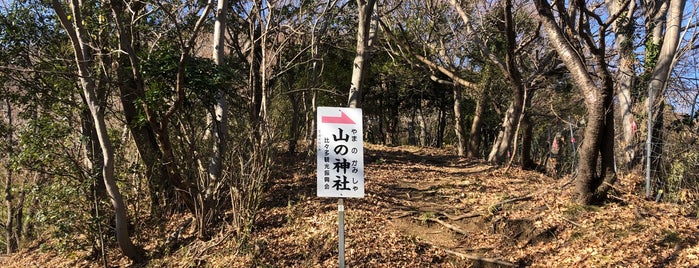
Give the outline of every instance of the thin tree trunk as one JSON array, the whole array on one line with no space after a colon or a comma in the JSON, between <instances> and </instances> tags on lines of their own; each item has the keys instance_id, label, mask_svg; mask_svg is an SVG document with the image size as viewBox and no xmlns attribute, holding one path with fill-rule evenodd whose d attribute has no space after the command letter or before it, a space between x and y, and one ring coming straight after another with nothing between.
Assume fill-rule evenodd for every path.
<instances>
[{"instance_id":1,"label":"thin tree trunk","mask_svg":"<svg viewBox=\"0 0 699 268\"><path fill-rule=\"evenodd\" d=\"M23 214L24 204L26 196L24 188L19 193L18 201L16 206L15 211L13 216L15 217L14 222L15 226L14 227L13 234L14 240L17 244L17 249L19 249L19 245L21 241L23 234Z\"/></svg>"},{"instance_id":2,"label":"thin tree trunk","mask_svg":"<svg viewBox=\"0 0 699 268\"><path fill-rule=\"evenodd\" d=\"M408 123L408 144L411 145L417 145L416 124L416 113L415 108L412 108L410 114L410 120Z\"/></svg>"},{"instance_id":3,"label":"thin tree trunk","mask_svg":"<svg viewBox=\"0 0 699 268\"><path fill-rule=\"evenodd\" d=\"M422 106L420 101L417 108L417 115L418 125L420 129L419 132L418 141L420 146L426 146L428 145L427 136L428 136L427 131L427 126L425 118L423 114Z\"/></svg>"},{"instance_id":4,"label":"thin tree trunk","mask_svg":"<svg viewBox=\"0 0 699 268\"><path fill-rule=\"evenodd\" d=\"M499 135L499 143L494 144L488 157L488 161L497 164L503 163L511 149L514 136L523 105L523 96L517 93L514 97L513 103L507 111L503 121L501 133Z\"/></svg>"},{"instance_id":5,"label":"thin tree trunk","mask_svg":"<svg viewBox=\"0 0 699 268\"><path fill-rule=\"evenodd\" d=\"M457 155L462 158L465 154L464 149L465 145L465 141L464 136L462 125L461 104L462 94L462 87L458 85L453 85L453 94L454 102L453 106L454 118L454 128L455 134L457 138Z\"/></svg>"},{"instance_id":6,"label":"thin tree trunk","mask_svg":"<svg viewBox=\"0 0 699 268\"><path fill-rule=\"evenodd\" d=\"M595 188L593 196L595 200L593 201L599 201L603 200L611 189L617 179L615 172L615 156L614 151L615 145L614 132L615 134L614 123L614 113L608 110L605 114L603 134L600 144L601 170L599 185ZM613 82L611 81L611 77L608 77L609 81L607 87L609 88L604 95L603 103L604 107L614 107L613 98Z\"/></svg>"},{"instance_id":7,"label":"thin tree trunk","mask_svg":"<svg viewBox=\"0 0 699 268\"><path fill-rule=\"evenodd\" d=\"M522 121L520 126L521 132L521 159L520 163L522 168L529 170L534 169L535 163L532 157L532 152L531 154L533 137L532 129L533 129L529 114L526 111L522 116Z\"/></svg>"},{"instance_id":8,"label":"thin tree trunk","mask_svg":"<svg viewBox=\"0 0 699 268\"><path fill-rule=\"evenodd\" d=\"M262 49L263 49L261 37L262 34L260 13L257 1L255 1L248 24L249 24L251 37L250 39L252 43L249 59L249 63L250 67L249 72L248 84L251 88L250 91L251 95L250 108L250 112L251 124L255 130L255 134L256 138L259 138L259 133L256 126L258 126L260 120L263 90L262 87L262 83L263 83L260 71L264 64L262 61Z\"/></svg>"},{"instance_id":9,"label":"thin tree trunk","mask_svg":"<svg viewBox=\"0 0 699 268\"><path fill-rule=\"evenodd\" d=\"M379 104L379 111L383 111L378 114L378 129L380 141L383 145L388 145L387 142L388 127L387 118L391 108L390 105L386 105L388 93L389 93L388 88L386 84L385 77L381 77L381 96L378 100Z\"/></svg>"},{"instance_id":10,"label":"thin tree trunk","mask_svg":"<svg viewBox=\"0 0 699 268\"><path fill-rule=\"evenodd\" d=\"M467 158L476 158L480 157L479 152L480 143L481 137L481 130L483 122L482 121L485 110L485 106L487 94L485 90L481 90L479 95L480 95L476 102L476 106L470 131L469 136L469 140L467 152Z\"/></svg>"},{"instance_id":11,"label":"thin tree trunk","mask_svg":"<svg viewBox=\"0 0 699 268\"><path fill-rule=\"evenodd\" d=\"M94 206L91 210L90 214L99 231L101 224L99 204L98 200L107 200L108 198L101 170L104 164L104 159L92 116L89 108L86 107L81 110L80 116L81 132L82 138L86 141L84 144L84 149L87 160L85 177L92 181L90 191L95 201ZM104 240L102 236L102 232L98 231L99 238L92 241L92 255L100 256L105 259L103 247ZM83 103L87 103L82 93L81 95Z\"/></svg>"},{"instance_id":12,"label":"thin tree trunk","mask_svg":"<svg viewBox=\"0 0 699 268\"><path fill-rule=\"evenodd\" d=\"M313 90L311 98L311 112L309 118L310 118L310 122L306 121L309 123L309 130L308 132L310 136L309 153L311 152L315 152L314 148L317 148L315 147L316 139L317 135L316 134L317 128L315 116L317 108L317 90Z\"/></svg>"},{"instance_id":13,"label":"thin tree trunk","mask_svg":"<svg viewBox=\"0 0 699 268\"><path fill-rule=\"evenodd\" d=\"M444 134L446 127L446 108L441 103L439 109L438 114L438 122L439 120L438 126L436 142L436 147L438 148L442 148L443 144Z\"/></svg>"},{"instance_id":14,"label":"thin tree trunk","mask_svg":"<svg viewBox=\"0 0 699 268\"><path fill-rule=\"evenodd\" d=\"M134 46L137 42L128 26L124 24L123 14L128 10L122 1L111 1L110 3L119 41L119 49L125 52L118 55L116 66L119 92L124 115L142 161L145 166L151 205L151 218L158 219L162 216L162 209L174 198L174 189L164 178L168 172L162 164L162 156L159 150L156 135L151 124L143 124L139 122L140 116L136 103L139 98L145 98L144 82L140 70L140 61L136 54Z\"/></svg>"},{"instance_id":15,"label":"thin tree trunk","mask_svg":"<svg viewBox=\"0 0 699 268\"><path fill-rule=\"evenodd\" d=\"M17 224L14 220L14 216L15 212L13 204L12 186L13 182L13 174L9 159L5 167L7 173L5 180L4 198L7 206L7 216L5 224L6 240L5 239L6 247L6 252L8 255L17 251L18 243L17 237L14 235L13 230L15 224ZM9 100L6 100L7 116L9 128L10 130L7 135L7 140L9 145L10 151L9 155L12 156L13 144L13 132L14 124L11 104Z\"/></svg>"},{"instance_id":16,"label":"thin tree trunk","mask_svg":"<svg viewBox=\"0 0 699 268\"><path fill-rule=\"evenodd\" d=\"M334 12L330 12L336 4L337 0L332 1L327 3L319 21L323 21L321 28L317 33L315 30L316 24L313 24L313 29L311 32L311 47L310 45L312 64L312 75L311 84L312 92L310 109L305 109L306 113L306 140L310 140L309 152L314 151L315 145L314 147L316 136L316 122L315 118L316 110L316 102L317 92L316 87L318 83L319 73L319 63L322 61L318 58L319 52L319 44L320 36L324 35L329 25L328 19ZM304 106L306 103L306 96L304 92Z\"/></svg>"},{"instance_id":17,"label":"thin tree trunk","mask_svg":"<svg viewBox=\"0 0 699 268\"><path fill-rule=\"evenodd\" d=\"M128 221L125 204L119 191L114 176L114 149L109 138L104 113L105 108L100 105L97 96L95 83L90 73L88 65L92 60L87 45L83 39L86 34L83 24L82 15L79 2L76 0L69 2L73 19L69 20L61 3L57 0L53 0L52 3L62 25L69 35L74 51L80 85L83 91L84 96L95 124L95 129L97 133L104 159L102 170L103 178L107 192L110 198L115 212L116 234L118 243L124 255L133 261L138 262L142 261L142 255L140 251L132 242L128 233Z\"/></svg>"},{"instance_id":18,"label":"thin tree trunk","mask_svg":"<svg viewBox=\"0 0 699 268\"><path fill-rule=\"evenodd\" d=\"M512 121L510 117L511 117L514 112L513 110L515 105L513 101L508 107L503 118L503 123L501 124L501 128L498 132L496 138L493 143L487 158L488 161L494 163L501 163L505 158L507 152L503 151L499 151L501 147L505 147L509 148L509 145L502 145L505 141L505 135L506 133L504 129L507 124L505 123ZM510 127L510 131L514 131L514 128ZM497 158L501 159L498 162Z\"/></svg>"},{"instance_id":19,"label":"thin tree trunk","mask_svg":"<svg viewBox=\"0 0 699 268\"><path fill-rule=\"evenodd\" d=\"M5 200L8 214L6 218L5 226L6 246L6 253L9 254L16 252L17 248L17 242L13 234L14 220L14 208L12 202L11 186L12 180L12 172L8 168L7 177L4 183L7 183L5 187Z\"/></svg>"},{"instance_id":20,"label":"thin tree trunk","mask_svg":"<svg viewBox=\"0 0 699 268\"><path fill-rule=\"evenodd\" d=\"M287 151L290 156L293 156L296 152L297 143L300 136L300 129L299 131L300 125L301 116L300 97L295 93L289 93L289 96L293 112L292 115L290 124L288 146ZM291 89L291 85L289 85L288 89Z\"/></svg>"},{"instance_id":21,"label":"thin tree trunk","mask_svg":"<svg viewBox=\"0 0 699 268\"><path fill-rule=\"evenodd\" d=\"M525 91L522 81L522 76L518 67L515 54L516 46L516 36L513 14L513 4L511 0L507 0L504 9L505 31L505 35L507 43L507 47L504 64L496 64L506 76L512 91L513 102L511 107L506 114L503 123L502 138L497 146L494 145L489 156L488 161L495 164L502 164L511 148L520 119L521 114L525 106Z\"/></svg>"},{"instance_id":22,"label":"thin tree trunk","mask_svg":"<svg viewBox=\"0 0 699 268\"><path fill-rule=\"evenodd\" d=\"M210 159L208 171L211 182L217 182L221 180L224 157L224 153L227 149L228 123L228 107L226 99L225 88L218 88L216 96L216 102L214 105L214 121L212 125L212 130L214 141L212 148L212 155ZM215 64L220 67L224 64L225 31L227 22L227 18L228 0L218 0L216 9L213 42L213 59Z\"/></svg>"}]
</instances>

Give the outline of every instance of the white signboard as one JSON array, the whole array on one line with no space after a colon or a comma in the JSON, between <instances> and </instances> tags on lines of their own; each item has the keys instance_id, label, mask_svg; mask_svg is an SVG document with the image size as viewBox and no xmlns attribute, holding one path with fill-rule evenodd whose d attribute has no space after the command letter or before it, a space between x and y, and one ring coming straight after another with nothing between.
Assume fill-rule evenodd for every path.
<instances>
[{"instance_id":1,"label":"white signboard","mask_svg":"<svg viewBox=\"0 0 699 268\"><path fill-rule=\"evenodd\" d=\"M364 197L363 139L362 110L357 108L321 107L317 107L317 127L318 131L317 140L317 197L355 197L359 198Z\"/></svg>"}]
</instances>

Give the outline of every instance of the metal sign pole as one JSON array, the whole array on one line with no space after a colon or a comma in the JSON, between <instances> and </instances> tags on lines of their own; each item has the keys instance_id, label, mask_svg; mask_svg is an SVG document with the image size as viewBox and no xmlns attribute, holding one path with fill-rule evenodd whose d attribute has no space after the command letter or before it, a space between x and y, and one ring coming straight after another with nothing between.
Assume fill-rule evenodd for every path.
<instances>
[{"instance_id":1,"label":"metal sign pole","mask_svg":"<svg viewBox=\"0 0 699 268\"><path fill-rule=\"evenodd\" d=\"M343 199L339 197L338 202L338 230L339 252L339 266L340 268L344 268L345 266L345 247L344 224L344 210Z\"/></svg>"},{"instance_id":2,"label":"metal sign pole","mask_svg":"<svg viewBox=\"0 0 699 268\"><path fill-rule=\"evenodd\" d=\"M646 150L646 161L645 184L645 197L650 200L651 197L651 164L653 149L652 145L653 129L653 116L654 98L653 87L651 86L648 93L648 106L647 127Z\"/></svg>"},{"instance_id":3,"label":"metal sign pole","mask_svg":"<svg viewBox=\"0 0 699 268\"><path fill-rule=\"evenodd\" d=\"M318 128L317 143L317 196L338 198L338 261L341 268L345 268L345 249L344 198L364 198L364 176L363 143L362 109L354 108L327 107L317 107L317 124Z\"/></svg>"}]
</instances>

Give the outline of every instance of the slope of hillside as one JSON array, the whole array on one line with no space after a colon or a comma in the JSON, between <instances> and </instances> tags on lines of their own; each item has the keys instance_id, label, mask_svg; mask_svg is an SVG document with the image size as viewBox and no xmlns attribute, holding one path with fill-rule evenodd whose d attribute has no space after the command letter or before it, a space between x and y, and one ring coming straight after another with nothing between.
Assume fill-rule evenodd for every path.
<instances>
[{"instance_id":1,"label":"slope of hillside","mask_svg":"<svg viewBox=\"0 0 699 268\"><path fill-rule=\"evenodd\" d=\"M569 178L554 179L533 171L524 171L514 168L507 170L479 163L463 161L443 150L412 147L390 147L366 145L366 198L346 200L346 259L348 267L525 267L699 267L699 224L696 207L647 201L637 195L640 178L622 177L610 201L602 206L581 206L568 202L572 184ZM329 267L337 266L337 199L315 198L315 163L313 157L297 156L285 159L285 163L275 173L269 192L261 206L255 228L242 247L224 227L214 239L205 242L195 240L190 230L184 230L182 246L153 256L147 267ZM2 259L2 266L100 266L99 261L86 261L79 252L67 255L41 251L35 248ZM174 228L187 217L180 215L171 219L170 228ZM127 265L123 260L112 260L111 265Z\"/></svg>"}]
</instances>

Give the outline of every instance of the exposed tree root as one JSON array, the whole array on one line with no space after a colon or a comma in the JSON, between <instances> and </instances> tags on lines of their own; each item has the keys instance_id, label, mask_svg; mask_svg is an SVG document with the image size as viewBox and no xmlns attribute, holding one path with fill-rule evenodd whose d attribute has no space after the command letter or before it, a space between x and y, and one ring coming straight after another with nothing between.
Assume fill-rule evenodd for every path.
<instances>
[{"instance_id":1,"label":"exposed tree root","mask_svg":"<svg viewBox=\"0 0 699 268\"><path fill-rule=\"evenodd\" d=\"M400 212L395 215L390 215L389 218L392 219L397 219L413 215L418 213L418 211L397 211L395 212Z\"/></svg>"},{"instance_id":2,"label":"exposed tree root","mask_svg":"<svg viewBox=\"0 0 699 268\"><path fill-rule=\"evenodd\" d=\"M530 194L525 196L512 198L502 201L488 207L488 212L493 213L500 210L500 209L504 204L521 201L533 199L533 195Z\"/></svg>"},{"instance_id":3,"label":"exposed tree root","mask_svg":"<svg viewBox=\"0 0 699 268\"><path fill-rule=\"evenodd\" d=\"M517 267L517 265L513 263L497 259L478 256L468 254L452 250L426 242L429 244L434 247L438 248L446 252L461 258L479 262L485 262L495 264L501 266L513 267Z\"/></svg>"},{"instance_id":4,"label":"exposed tree root","mask_svg":"<svg viewBox=\"0 0 699 268\"><path fill-rule=\"evenodd\" d=\"M456 226L450 224L436 218L414 218L418 220L423 220L435 222L440 224L457 233L464 235L468 235L469 234L465 231Z\"/></svg>"},{"instance_id":5,"label":"exposed tree root","mask_svg":"<svg viewBox=\"0 0 699 268\"><path fill-rule=\"evenodd\" d=\"M448 214L444 212L439 212L439 213L447 218L452 221L457 221L462 219L469 218L479 217L483 215L481 212L475 212L459 215L457 216Z\"/></svg>"}]
</instances>

